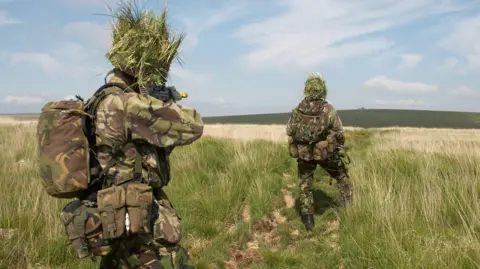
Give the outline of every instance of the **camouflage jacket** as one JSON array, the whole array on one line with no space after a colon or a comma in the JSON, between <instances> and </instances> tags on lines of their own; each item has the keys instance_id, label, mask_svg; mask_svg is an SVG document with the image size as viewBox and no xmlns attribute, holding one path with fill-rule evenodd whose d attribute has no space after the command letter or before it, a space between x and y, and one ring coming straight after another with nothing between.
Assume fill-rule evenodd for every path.
<instances>
[{"instance_id":1,"label":"camouflage jacket","mask_svg":"<svg viewBox=\"0 0 480 269\"><path fill-rule=\"evenodd\" d=\"M344 131L341 119L333 105L329 103L325 100L321 99L307 98L306 96L293 110L293 112L287 123L286 130L287 136L292 137L299 128L295 125L299 124L298 120L293 115L293 113L299 112L304 115L311 116L315 116L319 115L323 113L320 121L315 124L324 125L327 134L333 132L340 136L344 137Z\"/></svg>"},{"instance_id":2,"label":"camouflage jacket","mask_svg":"<svg viewBox=\"0 0 480 269\"><path fill-rule=\"evenodd\" d=\"M121 148L128 142L133 140L141 142L137 147L142 157L142 179L154 188L159 188L168 184L170 172L168 158L170 151L176 146L188 145L200 138L203 133L203 122L200 115L195 109L183 107L173 102L166 103L150 96L144 96L134 92L121 92L108 95L99 105L96 113L95 128L96 141L98 148L97 157L103 170L112 157L111 148ZM132 179L134 172L136 149L132 148L125 151L125 157L107 171L106 179L117 185ZM126 83L119 77L114 75L109 82Z\"/></svg>"}]
</instances>

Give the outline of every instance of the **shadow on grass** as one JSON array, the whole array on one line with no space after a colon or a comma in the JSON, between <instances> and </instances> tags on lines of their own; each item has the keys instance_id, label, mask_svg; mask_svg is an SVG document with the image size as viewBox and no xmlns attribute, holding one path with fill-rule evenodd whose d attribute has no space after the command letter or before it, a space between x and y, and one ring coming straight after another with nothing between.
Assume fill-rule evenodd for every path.
<instances>
[{"instance_id":1,"label":"shadow on grass","mask_svg":"<svg viewBox=\"0 0 480 269\"><path fill-rule=\"evenodd\" d=\"M323 191L319 189L313 189L312 192L314 200L314 206L315 214L317 215L321 215L326 211L331 208L336 208L340 206L340 204L334 198ZM296 197L295 204L295 209L299 216L301 216L300 202L298 197L297 199Z\"/></svg>"}]
</instances>

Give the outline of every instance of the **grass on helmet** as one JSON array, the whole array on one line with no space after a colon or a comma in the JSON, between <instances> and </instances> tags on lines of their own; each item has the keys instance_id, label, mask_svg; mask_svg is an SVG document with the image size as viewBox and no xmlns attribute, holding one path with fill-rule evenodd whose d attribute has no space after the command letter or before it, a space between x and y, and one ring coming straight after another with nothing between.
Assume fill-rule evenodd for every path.
<instances>
[{"instance_id":1,"label":"grass on helmet","mask_svg":"<svg viewBox=\"0 0 480 269\"><path fill-rule=\"evenodd\" d=\"M304 92L304 93L306 97L317 98L325 99L327 94L327 87L325 81L322 77L322 76L316 73L311 73L308 77L305 83Z\"/></svg>"},{"instance_id":2,"label":"grass on helmet","mask_svg":"<svg viewBox=\"0 0 480 269\"><path fill-rule=\"evenodd\" d=\"M180 46L185 37L185 33L174 34L167 23L167 8L166 6L158 16L147 10L144 11L140 9L136 1L128 1L122 0L115 11L110 10L114 19L112 23L113 33L113 38L112 47L106 55L106 57L113 65L121 70L134 75L137 79L137 83L141 88L152 82L158 85L164 85L167 80L171 65L174 60L181 62L178 56Z\"/></svg>"}]
</instances>

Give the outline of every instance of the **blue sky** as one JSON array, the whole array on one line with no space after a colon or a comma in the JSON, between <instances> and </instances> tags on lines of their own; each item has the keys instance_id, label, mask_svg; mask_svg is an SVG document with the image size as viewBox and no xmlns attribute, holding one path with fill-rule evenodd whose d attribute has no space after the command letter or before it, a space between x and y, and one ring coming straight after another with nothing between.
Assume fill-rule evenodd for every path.
<instances>
[{"instance_id":1,"label":"blue sky","mask_svg":"<svg viewBox=\"0 0 480 269\"><path fill-rule=\"evenodd\" d=\"M190 97L180 103L198 108L203 116L287 112L302 98L304 82L309 72L318 72L323 75L329 88L328 100L338 109L373 108L393 108L462 111L480 111L480 0L381 0L346 1L323 0L196 0L169 0L169 22L176 30L185 32L187 36L181 52L182 66L175 64L171 72L169 83L188 93ZM77 94L87 97L99 87L111 66L104 57L111 41L110 20L105 2L115 8L115 0L0 0L0 113L34 113L39 111L46 101L60 99ZM140 1L150 8L159 11L164 1Z\"/></svg>"}]
</instances>

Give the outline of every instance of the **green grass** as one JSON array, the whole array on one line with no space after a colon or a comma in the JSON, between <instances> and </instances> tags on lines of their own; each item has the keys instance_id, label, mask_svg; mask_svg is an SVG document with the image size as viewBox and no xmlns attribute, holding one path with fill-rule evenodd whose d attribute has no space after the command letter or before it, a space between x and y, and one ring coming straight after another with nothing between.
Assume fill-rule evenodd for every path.
<instances>
[{"instance_id":1,"label":"green grass","mask_svg":"<svg viewBox=\"0 0 480 269\"><path fill-rule=\"evenodd\" d=\"M316 207L316 227L312 233L305 232L295 207L287 208L283 202L282 189L290 191L294 197L298 194L295 161L290 158L285 145L262 141L243 142L205 137L190 146L176 149L172 155L172 179L166 191L182 219L183 238L181 243L188 248L195 262L200 262L214 268L227 268L227 262L232 259L232 253L236 253L238 268L338 268L342 265L346 268L478 268L480 264L480 204L480 171L478 154L454 155L450 147L457 147L455 140L439 154L420 154L410 149L393 149L381 150L375 146L387 132L380 133L373 130L348 131L348 143L351 147L352 162L350 171L354 188L354 203L346 209L336 208L339 198L335 182L331 186L323 171L318 169L315 175L314 191ZM13 238L0 241L0 268L98 268L91 260L77 260L71 249L65 245L64 231L59 219L59 213L66 201L48 197L40 186L34 152L36 148L33 128L25 126L0 126L0 149L2 153L0 164L0 187L3 191L0 206L0 229L15 229ZM272 226L264 220L276 210L287 219ZM470 150L480 150L480 140ZM250 221L245 216L245 206L249 209ZM250 247L255 240L259 249Z\"/></svg>"},{"instance_id":2,"label":"green grass","mask_svg":"<svg viewBox=\"0 0 480 269\"><path fill-rule=\"evenodd\" d=\"M384 109L358 109L354 110L338 110L344 126L367 128L400 127L439 128L470 129L476 129L480 128L480 113L470 112L431 111L423 110L406 110ZM277 113L275 114L259 114L245 115L204 117L203 119L205 124L286 124L291 113ZM38 114L13 114L11 115L5 115L16 119L25 120L34 120L38 118Z\"/></svg>"},{"instance_id":3,"label":"green grass","mask_svg":"<svg viewBox=\"0 0 480 269\"><path fill-rule=\"evenodd\" d=\"M357 110L339 110L338 112L345 127L346 126L369 128L394 127L394 126L403 127L443 128L459 128L463 129L480 128L480 113L460 112L413 110L374 109L359 109ZM291 113L279 113L277 114L266 114L248 115L209 117L204 117L204 123L209 124L221 123L224 124L286 124Z\"/></svg>"}]
</instances>

